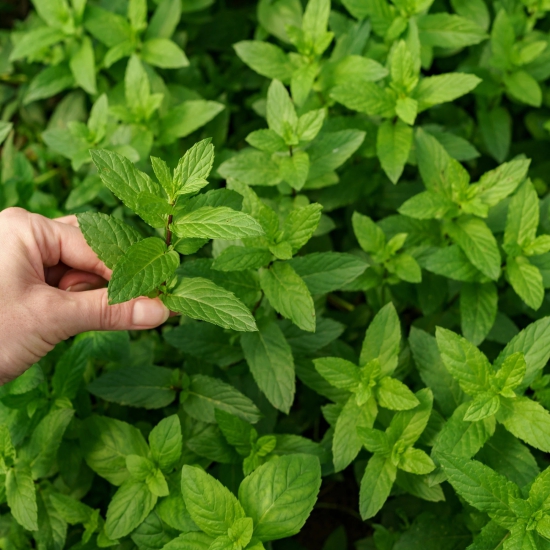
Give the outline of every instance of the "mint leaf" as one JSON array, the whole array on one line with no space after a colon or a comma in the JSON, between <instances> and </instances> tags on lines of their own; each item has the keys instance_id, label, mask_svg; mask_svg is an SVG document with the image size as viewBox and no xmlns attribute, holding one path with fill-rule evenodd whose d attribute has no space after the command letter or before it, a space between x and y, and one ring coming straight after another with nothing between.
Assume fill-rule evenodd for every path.
<instances>
[{"instance_id":1,"label":"mint leaf","mask_svg":"<svg viewBox=\"0 0 550 550\"><path fill-rule=\"evenodd\" d=\"M87 385L88 392L107 401L135 407L143 407L147 409L155 409L165 407L175 400L176 394L173 388L173 372L169 369L153 366L144 366L137 369L133 367L123 367L104 374Z\"/></svg>"},{"instance_id":2,"label":"mint leaf","mask_svg":"<svg viewBox=\"0 0 550 550\"><path fill-rule=\"evenodd\" d=\"M315 331L316 316L313 301L305 283L287 262L275 262L270 268L263 270L260 274L260 281L261 287L270 303L276 311L293 322L302 329L311 332Z\"/></svg>"},{"instance_id":3,"label":"mint leaf","mask_svg":"<svg viewBox=\"0 0 550 550\"><path fill-rule=\"evenodd\" d=\"M172 226L174 233L180 237L187 238L199 238L238 239L248 237L262 236L264 231L259 223L249 215L224 206L217 207L205 206L191 211L176 215Z\"/></svg>"},{"instance_id":4,"label":"mint leaf","mask_svg":"<svg viewBox=\"0 0 550 550\"><path fill-rule=\"evenodd\" d=\"M257 330L255 321L248 308L231 292L202 277L181 278L176 286L161 296L163 303L170 309L184 314L192 318L207 321L225 328L240 331L253 331Z\"/></svg>"},{"instance_id":5,"label":"mint leaf","mask_svg":"<svg viewBox=\"0 0 550 550\"><path fill-rule=\"evenodd\" d=\"M279 458L268 462L256 470L242 482L239 488L239 500L247 516L252 518L254 522L254 537L261 541L275 540L292 536L300 531L313 508L321 483L321 471L318 459L310 455L296 454Z\"/></svg>"},{"instance_id":6,"label":"mint leaf","mask_svg":"<svg viewBox=\"0 0 550 550\"><path fill-rule=\"evenodd\" d=\"M179 264L179 257L176 252L167 250L166 244L160 239L155 237L150 237L132 245L115 266L109 285L109 304L115 304L130 300L136 297L149 294L163 282L170 278Z\"/></svg>"},{"instance_id":7,"label":"mint leaf","mask_svg":"<svg viewBox=\"0 0 550 550\"><path fill-rule=\"evenodd\" d=\"M241 345L246 359L254 379L271 404L276 408L288 414L294 400L295 386L294 364L291 349L279 327L272 321L264 321L259 324L257 332L245 334L241 337Z\"/></svg>"},{"instance_id":8,"label":"mint leaf","mask_svg":"<svg viewBox=\"0 0 550 550\"><path fill-rule=\"evenodd\" d=\"M122 484L113 497L107 510L105 528L105 532L108 537L113 540L126 536L142 523L154 507L158 498L150 492L147 484L143 481L129 479Z\"/></svg>"},{"instance_id":9,"label":"mint leaf","mask_svg":"<svg viewBox=\"0 0 550 550\"><path fill-rule=\"evenodd\" d=\"M360 490L359 503L361 517L365 520L374 516L379 512L389 495L397 474L397 469L390 459L377 454L375 454L369 461L361 482Z\"/></svg>"},{"instance_id":10,"label":"mint leaf","mask_svg":"<svg viewBox=\"0 0 550 550\"><path fill-rule=\"evenodd\" d=\"M199 468L194 466L184 465L182 470L181 487L186 506L194 522L207 534L214 537L226 534L236 521L245 517L243 508L235 496L217 480Z\"/></svg>"},{"instance_id":11,"label":"mint leaf","mask_svg":"<svg viewBox=\"0 0 550 550\"><path fill-rule=\"evenodd\" d=\"M158 185L146 174L136 169L128 159L121 155L111 151L105 150L90 150L90 154L94 163L103 182L111 192L112 192L127 206L136 212L139 208L139 195L143 192L147 192L157 196L161 196L161 191Z\"/></svg>"},{"instance_id":12,"label":"mint leaf","mask_svg":"<svg viewBox=\"0 0 550 550\"><path fill-rule=\"evenodd\" d=\"M86 240L90 246L107 267L113 269L118 260L126 253L131 246L141 240L140 236L134 229L118 219L114 217L99 213L95 213L85 212L78 215L77 217L80 228Z\"/></svg>"}]
</instances>

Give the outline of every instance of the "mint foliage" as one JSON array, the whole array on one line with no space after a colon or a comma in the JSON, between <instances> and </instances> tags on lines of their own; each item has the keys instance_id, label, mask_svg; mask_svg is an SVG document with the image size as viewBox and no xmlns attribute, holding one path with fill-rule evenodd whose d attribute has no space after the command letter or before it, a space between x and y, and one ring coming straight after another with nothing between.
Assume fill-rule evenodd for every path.
<instances>
[{"instance_id":1,"label":"mint foliage","mask_svg":"<svg viewBox=\"0 0 550 550\"><path fill-rule=\"evenodd\" d=\"M8 549L267 550L541 550L550 549L550 368L550 238L548 157L550 53L545 1L428 0L247 0L240 3L194 0L34 0L0 4L0 210L18 206L51 218L75 215L86 242L109 271L108 295L111 306L144 296L160 299L175 314L161 328L143 332L89 332L62 343L20 377L0 388L0 547Z\"/></svg>"}]
</instances>

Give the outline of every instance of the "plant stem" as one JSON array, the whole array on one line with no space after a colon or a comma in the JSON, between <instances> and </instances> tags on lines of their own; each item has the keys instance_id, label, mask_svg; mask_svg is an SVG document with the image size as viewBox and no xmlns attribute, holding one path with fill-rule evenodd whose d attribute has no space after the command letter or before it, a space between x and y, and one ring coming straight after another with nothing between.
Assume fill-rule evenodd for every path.
<instances>
[{"instance_id":1,"label":"plant stem","mask_svg":"<svg viewBox=\"0 0 550 550\"><path fill-rule=\"evenodd\" d=\"M170 226L172 222L173 216L171 213L168 218L168 220L166 228L166 237L165 241L168 248L171 244L172 234L170 227Z\"/></svg>"},{"instance_id":2,"label":"plant stem","mask_svg":"<svg viewBox=\"0 0 550 550\"><path fill-rule=\"evenodd\" d=\"M289 151L290 157L293 157L293 148L291 144L289 147Z\"/></svg>"}]
</instances>

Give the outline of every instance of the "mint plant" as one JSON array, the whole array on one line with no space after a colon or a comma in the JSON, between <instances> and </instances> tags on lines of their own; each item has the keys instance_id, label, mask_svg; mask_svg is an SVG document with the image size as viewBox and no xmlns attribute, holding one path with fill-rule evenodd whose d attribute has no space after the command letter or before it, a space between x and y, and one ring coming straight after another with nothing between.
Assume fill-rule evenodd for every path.
<instances>
[{"instance_id":1,"label":"mint plant","mask_svg":"<svg viewBox=\"0 0 550 550\"><path fill-rule=\"evenodd\" d=\"M147 550L343 550L481 550L550 548L546 480L549 464L550 246L547 97L550 68L547 4L536 0L462 1L264 0L227 3L199 0L43 0L0 4L0 209L16 206L53 218L75 214L87 242L112 273L107 295L113 305L142 296L157 297L178 314L157 329L144 332L89 332L62 343L19 378L0 388L0 548L50 550L108 548Z\"/></svg>"},{"instance_id":2,"label":"mint plant","mask_svg":"<svg viewBox=\"0 0 550 550\"><path fill-rule=\"evenodd\" d=\"M158 294L166 305L174 311L184 312L191 317L209 321L224 327L239 330L256 330L256 325L248 309L231 293L204 278L178 278L175 272L180 263L179 250L183 252L200 248L209 238L220 237L231 239L264 235L263 228L249 215L223 205L224 199L215 193L195 196L207 184L214 157L214 149L209 140L203 140L190 149L181 159L173 173L162 159L154 158L152 162L158 183L132 165L124 156L104 150L92 151L92 157L106 186L153 228L162 228L165 234L163 239L159 237L142 238L137 232L123 222L98 214L84 214L78 217L82 230L91 247L113 272L109 285L109 302L114 305L137 297Z\"/></svg>"}]
</instances>

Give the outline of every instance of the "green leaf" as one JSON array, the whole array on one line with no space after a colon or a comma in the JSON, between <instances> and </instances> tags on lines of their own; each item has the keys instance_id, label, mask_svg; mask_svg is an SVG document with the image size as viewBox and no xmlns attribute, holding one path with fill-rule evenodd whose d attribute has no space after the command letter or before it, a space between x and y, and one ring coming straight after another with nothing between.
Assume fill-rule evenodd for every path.
<instances>
[{"instance_id":1,"label":"green leaf","mask_svg":"<svg viewBox=\"0 0 550 550\"><path fill-rule=\"evenodd\" d=\"M64 39L65 33L57 28L48 26L46 27L41 27L25 32L21 38L17 42L12 50L9 58L11 62L27 57L34 56L42 50L54 45Z\"/></svg>"},{"instance_id":2,"label":"green leaf","mask_svg":"<svg viewBox=\"0 0 550 550\"><path fill-rule=\"evenodd\" d=\"M485 275L493 280L497 280L500 273L501 258L496 241L492 233L484 222L478 218L468 217L460 217L455 221L449 223L446 227L449 234L453 240L461 248L472 264L480 270Z\"/></svg>"},{"instance_id":3,"label":"green leaf","mask_svg":"<svg viewBox=\"0 0 550 550\"><path fill-rule=\"evenodd\" d=\"M540 107L542 100L542 92L540 87L536 80L526 71L522 70L503 75L503 80L506 90L510 96L520 102L535 107Z\"/></svg>"},{"instance_id":4,"label":"green leaf","mask_svg":"<svg viewBox=\"0 0 550 550\"><path fill-rule=\"evenodd\" d=\"M209 550L214 539L205 533L199 532L188 532L181 534L164 546L164 550Z\"/></svg>"},{"instance_id":5,"label":"green leaf","mask_svg":"<svg viewBox=\"0 0 550 550\"><path fill-rule=\"evenodd\" d=\"M35 0L33 4L41 19L45 21L50 26L56 28L62 28L69 23L71 16L68 4L66 0L47 0L43 1Z\"/></svg>"},{"instance_id":6,"label":"green leaf","mask_svg":"<svg viewBox=\"0 0 550 550\"><path fill-rule=\"evenodd\" d=\"M198 185L203 186L202 182L206 180L210 174L214 160L214 147L211 143L211 137L197 143L190 148L180 160L174 174L174 194L185 194L194 193Z\"/></svg>"},{"instance_id":7,"label":"green leaf","mask_svg":"<svg viewBox=\"0 0 550 550\"><path fill-rule=\"evenodd\" d=\"M538 196L530 180L527 180L518 190L511 200L508 209L504 238L505 249L507 244L513 244L517 243L522 248L529 244L535 240L539 221L539 203Z\"/></svg>"},{"instance_id":8,"label":"green leaf","mask_svg":"<svg viewBox=\"0 0 550 550\"><path fill-rule=\"evenodd\" d=\"M295 381L294 364L291 349L278 325L272 321L260 322L257 332L245 334L241 337L241 345L243 349L244 355L254 379L271 404L276 408L288 414L294 400L295 388Z\"/></svg>"},{"instance_id":9,"label":"green leaf","mask_svg":"<svg viewBox=\"0 0 550 550\"><path fill-rule=\"evenodd\" d=\"M260 285L273 308L284 317L291 320L302 329L311 332L315 332L316 317L313 300L305 283L288 263L282 262L275 262L271 267L260 272Z\"/></svg>"},{"instance_id":10,"label":"green leaf","mask_svg":"<svg viewBox=\"0 0 550 550\"><path fill-rule=\"evenodd\" d=\"M399 120L394 123L389 120L382 123L378 130L376 146L377 154L383 169L390 180L395 184L401 176L411 148L413 136L412 129L403 122Z\"/></svg>"},{"instance_id":11,"label":"green leaf","mask_svg":"<svg viewBox=\"0 0 550 550\"><path fill-rule=\"evenodd\" d=\"M277 80L273 80L268 90L267 101L267 120L269 128L273 130L287 142L292 141L297 128L298 120L294 106L286 89L282 83Z\"/></svg>"},{"instance_id":12,"label":"green leaf","mask_svg":"<svg viewBox=\"0 0 550 550\"><path fill-rule=\"evenodd\" d=\"M220 255L216 257L211 268L221 271L242 271L250 269L256 269L267 265L270 261L272 256L269 250L257 247L230 246L222 251Z\"/></svg>"},{"instance_id":13,"label":"green leaf","mask_svg":"<svg viewBox=\"0 0 550 550\"><path fill-rule=\"evenodd\" d=\"M139 204L138 200L140 193L147 192L157 196L161 196L161 191L158 185L146 174L137 170L127 158L114 152L100 149L101 150L90 150L90 154L94 163L103 182L124 204L134 211L139 210Z\"/></svg>"},{"instance_id":14,"label":"green leaf","mask_svg":"<svg viewBox=\"0 0 550 550\"><path fill-rule=\"evenodd\" d=\"M435 465L431 458L422 450L413 448L408 448L401 456L399 461L398 468L406 472L418 475L422 475L430 473L435 469Z\"/></svg>"},{"instance_id":15,"label":"green leaf","mask_svg":"<svg viewBox=\"0 0 550 550\"><path fill-rule=\"evenodd\" d=\"M523 384L528 385L535 379L539 371L544 368L550 357L550 340L547 335L550 330L550 317L545 317L529 325L511 340L497 358L494 363L495 368L501 368L507 358L518 352L523 353L526 363L526 372Z\"/></svg>"},{"instance_id":16,"label":"green leaf","mask_svg":"<svg viewBox=\"0 0 550 550\"><path fill-rule=\"evenodd\" d=\"M384 232L372 221L372 219L357 212L354 212L352 218L353 229L360 246L366 253L378 253L385 249L386 239Z\"/></svg>"},{"instance_id":17,"label":"green leaf","mask_svg":"<svg viewBox=\"0 0 550 550\"><path fill-rule=\"evenodd\" d=\"M170 309L184 314L192 318L207 321L225 328L240 331L253 331L257 330L255 321L248 308L231 292L202 277L181 278L177 285L161 297L164 304Z\"/></svg>"},{"instance_id":18,"label":"green leaf","mask_svg":"<svg viewBox=\"0 0 550 550\"><path fill-rule=\"evenodd\" d=\"M226 534L236 521L246 516L242 506L234 495L216 479L197 467L184 465L182 471L181 488L187 509L196 525L207 534L214 537Z\"/></svg>"},{"instance_id":19,"label":"green leaf","mask_svg":"<svg viewBox=\"0 0 550 550\"><path fill-rule=\"evenodd\" d=\"M12 515L21 526L30 531L36 531L38 527L37 505L35 487L33 479L31 475L30 469L26 468L9 469L5 479L5 486L7 502Z\"/></svg>"},{"instance_id":20,"label":"green leaf","mask_svg":"<svg viewBox=\"0 0 550 550\"><path fill-rule=\"evenodd\" d=\"M512 523L516 522L516 516L510 506L511 499L519 497L519 491L516 485L510 482L505 478L479 462L451 455L446 454L439 457L450 482L462 498L479 510L488 513L490 517L498 518L499 523L503 521Z\"/></svg>"},{"instance_id":21,"label":"green leaf","mask_svg":"<svg viewBox=\"0 0 550 550\"><path fill-rule=\"evenodd\" d=\"M482 80L475 75L460 73L448 73L445 74L423 78L414 92L413 98L417 100L419 105L418 108L419 112L427 109L431 106L452 101L472 91Z\"/></svg>"},{"instance_id":22,"label":"green leaf","mask_svg":"<svg viewBox=\"0 0 550 550\"><path fill-rule=\"evenodd\" d=\"M362 519L365 520L374 516L379 512L389 495L397 474L397 468L389 459L377 454L375 454L369 461L361 482L359 500L359 506Z\"/></svg>"},{"instance_id":23,"label":"green leaf","mask_svg":"<svg viewBox=\"0 0 550 550\"><path fill-rule=\"evenodd\" d=\"M464 400L464 395L459 385L454 379L444 365L438 348L436 339L422 330L412 327L409 337L409 342L415 363L421 378L425 385L429 387L432 391L441 411L447 416L450 416L456 408Z\"/></svg>"},{"instance_id":24,"label":"green leaf","mask_svg":"<svg viewBox=\"0 0 550 550\"><path fill-rule=\"evenodd\" d=\"M314 203L291 211L286 218L283 227L283 234L282 239L290 244L292 248L292 252L295 253L310 240L318 225L321 218L321 213L322 207L319 203Z\"/></svg>"},{"instance_id":25,"label":"green leaf","mask_svg":"<svg viewBox=\"0 0 550 550\"><path fill-rule=\"evenodd\" d=\"M74 78L68 66L64 64L60 64L55 66L51 66L44 69L31 81L23 100L23 104L26 105L38 100L48 98L59 93L64 90L74 85Z\"/></svg>"},{"instance_id":26,"label":"green leaf","mask_svg":"<svg viewBox=\"0 0 550 550\"><path fill-rule=\"evenodd\" d=\"M96 76L95 57L93 47L91 41L88 37L84 37L79 49L75 51L71 57L69 64L76 83L88 93L94 96L97 92L96 83Z\"/></svg>"},{"instance_id":27,"label":"green leaf","mask_svg":"<svg viewBox=\"0 0 550 550\"><path fill-rule=\"evenodd\" d=\"M426 427L432 411L433 401L433 394L427 387L415 393L415 395L419 403L415 408L404 411L400 411L395 414L390 423L387 433L388 437L393 441L399 440L405 447L409 447L415 443L422 434Z\"/></svg>"},{"instance_id":28,"label":"green leaf","mask_svg":"<svg viewBox=\"0 0 550 550\"><path fill-rule=\"evenodd\" d=\"M249 237L254 237L263 235L264 231L259 223L249 215L224 206L216 207L205 206L192 211L177 215L172 226L176 235L187 238L191 237L198 238L238 239Z\"/></svg>"},{"instance_id":29,"label":"green leaf","mask_svg":"<svg viewBox=\"0 0 550 550\"><path fill-rule=\"evenodd\" d=\"M443 362L453 377L458 380L462 389L468 394L473 395L479 392L489 389L489 381L491 370L491 366L486 356L468 341L449 330L437 326L436 333L436 337L438 346Z\"/></svg>"},{"instance_id":30,"label":"green leaf","mask_svg":"<svg viewBox=\"0 0 550 550\"><path fill-rule=\"evenodd\" d=\"M384 376L391 375L397 366L399 352L401 339L401 329L399 320L396 310L392 303L388 303L378 312L368 328L362 346L360 358L360 365L364 365L375 359L379 360L381 370L379 375Z\"/></svg>"},{"instance_id":31,"label":"green leaf","mask_svg":"<svg viewBox=\"0 0 550 550\"><path fill-rule=\"evenodd\" d=\"M377 415L377 408L374 398L369 399L362 407L358 407L355 396L351 396L345 403L338 417L335 427L332 447L334 467L337 472L343 470L354 460L361 449L362 444L357 431L358 426L363 427L371 428Z\"/></svg>"},{"instance_id":32,"label":"green leaf","mask_svg":"<svg viewBox=\"0 0 550 550\"><path fill-rule=\"evenodd\" d=\"M314 506L321 483L321 471L318 458L310 455L300 454L295 454L272 460L257 469L240 484L239 491L239 500L247 516L252 518L254 522L254 532L253 536L261 541L275 540L292 536L300 531Z\"/></svg>"},{"instance_id":33,"label":"green leaf","mask_svg":"<svg viewBox=\"0 0 550 550\"><path fill-rule=\"evenodd\" d=\"M315 368L320 375L332 385L341 389L352 391L361 383L361 377L359 368L352 363L344 359L335 357L322 357L314 360Z\"/></svg>"},{"instance_id":34,"label":"green leaf","mask_svg":"<svg viewBox=\"0 0 550 550\"><path fill-rule=\"evenodd\" d=\"M245 149L220 165L217 172L224 178L234 178L248 185L269 186L277 185L281 180L278 165L272 160L270 155L263 152L250 149Z\"/></svg>"},{"instance_id":35,"label":"green leaf","mask_svg":"<svg viewBox=\"0 0 550 550\"><path fill-rule=\"evenodd\" d=\"M54 410L46 415L35 428L28 443L20 450L20 457L30 466L33 479L37 479L46 476L52 468L56 459L56 455L65 432L74 415L74 410L63 408L65 409Z\"/></svg>"},{"instance_id":36,"label":"green leaf","mask_svg":"<svg viewBox=\"0 0 550 550\"><path fill-rule=\"evenodd\" d=\"M508 111L502 107L497 107L491 110L481 109L478 113L478 118L479 128L486 147L489 153L496 161L500 163L504 161L508 155L511 141L512 125L511 117Z\"/></svg>"},{"instance_id":37,"label":"green leaf","mask_svg":"<svg viewBox=\"0 0 550 550\"><path fill-rule=\"evenodd\" d=\"M168 111L160 120L160 131L159 142L162 144L168 144L172 143L178 138L187 136L210 121L220 113L226 107L221 103L198 99L185 101Z\"/></svg>"},{"instance_id":38,"label":"green leaf","mask_svg":"<svg viewBox=\"0 0 550 550\"><path fill-rule=\"evenodd\" d=\"M434 456L438 457L440 453L446 453L466 458L474 456L483 446L495 432L496 420L494 416L490 416L477 422L469 422L464 420L464 416L471 403L467 402L459 406L448 420L439 434L434 446L433 451Z\"/></svg>"},{"instance_id":39,"label":"green leaf","mask_svg":"<svg viewBox=\"0 0 550 550\"><path fill-rule=\"evenodd\" d=\"M457 15L445 13L435 13L421 16L418 21L418 25L421 41L423 45L427 46L456 49L479 43L488 37L483 28L470 19Z\"/></svg>"},{"instance_id":40,"label":"green leaf","mask_svg":"<svg viewBox=\"0 0 550 550\"><path fill-rule=\"evenodd\" d=\"M127 479L119 488L111 500L106 515L105 532L108 537L113 540L126 536L142 523L155 506L157 499L150 491L147 484L143 481Z\"/></svg>"},{"instance_id":41,"label":"green leaf","mask_svg":"<svg viewBox=\"0 0 550 550\"><path fill-rule=\"evenodd\" d=\"M158 6L149 22L145 35L146 39L155 38L170 38L173 34L180 20L182 8L181 2L174 0L163 0L158 3Z\"/></svg>"},{"instance_id":42,"label":"green leaf","mask_svg":"<svg viewBox=\"0 0 550 550\"><path fill-rule=\"evenodd\" d=\"M463 418L465 421L474 422L478 421L496 414L500 407L500 401L499 396L489 392L484 392L476 395L471 403L469 401L469 406Z\"/></svg>"},{"instance_id":43,"label":"green leaf","mask_svg":"<svg viewBox=\"0 0 550 550\"><path fill-rule=\"evenodd\" d=\"M475 345L479 345L486 338L494 324L496 318L498 297L496 286L492 283L463 283L460 292L460 302L461 326L464 337Z\"/></svg>"},{"instance_id":44,"label":"green leaf","mask_svg":"<svg viewBox=\"0 0 550 550\"><path fill-rule=\"evenodd\" d=\"M258 421L261 417L260 412L254 403L232 386L218 379L202 375L192 375L187 397L184 402L183 407L186 412L192 417L204 422L215 423L215 410L220 409L237 416L249 422L254 423Z\"/></svg>"},{"instance_id":45,"label":"green leaf","mask_svg":"<svg viewBox=\"0 0 550 550\"><path fill-rule=\"evenodd\" d=\"M242 41L233 45L237 54L242 61L259 74L268 78L286 82L290 80L294 69L285 52L277 46L273 44L261 41Z\"/></svg>"},{"instance_id":46,"label":"green leaf","mask_svg":"<svg viewBox=\"0 0 550 550\"><path fill-rule=\"evenodd\" d=\"M183 50L172 41L166 38L152 38L143 42L141 53L142 59L151 65L166 69L174 69L188 66L189 62Z\"/></svg>"},{"instance_id":47,"label":"green leaf","mask_svg":"<svg viewBox=\"0 0 550 550\"><path fill-rule=\"evenodd\" d=\"M163 419L153 429L149 435L149 441L151 452L151 457L161 470L166 471L170 471L177 463L180 458L182 450L182 439L181 424L178 416L174 414Z\"/></svg>"},{"instance_id":48,"label":"green leaf","mask_svg":"<svg viewBox=\"0 0 550 550\"><path fill-rule=\"evenodd\" d=\"M542 275L539 269L533 265L523 256L517 257L508 257L506 264L506 274L514 290L527 305L536 310L540 308L544 299L545 294Z\"/></svg>"},{"instance_id":49,"label":"green leaf","mask_svg":"<svg viewBox=\"0 0 550 550\"><path fill-rule=\"evenodd\" d=\"M173 251L168 251L165 242L156 237L150 237L132 245L121 259L116 263L109 285L109 304L115 304L130 300L139 296L147 295L155 289L163 282L171 277L179 264L179 255Z\"/></svg>"},{"instance_id":50,"label":"green leaf","mask_svg":"<svg viewBox=\"0 0 550 550\"><path fill-rule=\"evenodd\" d=\"M141 432L137 428L119 420L102 416L91 416L84 420L80 433L80 442L84 459L91 469L114 485L119 486L128 478L128 472L126 466L126 456L131 455L147 456L149 450Z\"/></svg>"},{"instance_id":51,"label":"green leaf","mask_svg":"<svg viewBox=\"0 0 550 550\"><path fill-rule=\"evenodd\" d=\"M501 165L495 169L485 173L475 186L479 187L478 194L479 198L486 204L493 207L506 197L515 191L519 185L526 177L531 161L527 159L518 159Z\"/></svg>"},{"instance_id":52,"label":"green leaf","mask_svg":"<svg viewBox=\"0 0 550 550\"><path fill-rule=\"evenodd\" d=\"M550 413L540 404L526 397L517 397L513 399L501 399L501 407L497 416L498 421L502 423L506 429L519 439L536 448L549 453L550 445Z\"/></svg>"},{"instance_id":53,"label":"green leaf","mask_svg":"<svg viewBox=\"0 0 550 550\"><path fill-rule=\"evenodd\" d=\"M339 167L351 157L363 143L366 133L358 130L342 130L334 132L323 132L318 135L316 139L312 142L307 151L310 159L310 168L308 177L309 181L319 178L328 174Z\"/></svg>"},{"instance_id":54,"label":"green leaf","mask_svg":"<svg viewBox=\"0 0 550 550\"><path fill-rule=\"evenodd\" d=\"M395 99L388 90L381 87L373 82L356 82L343 86L336 86L330 93L330 97L350 109L373 116L378 115L386 117L392 117L395 106Z\"/></svg>"},{"instance_id":55,"label":"green leaf","mask_svg":"<svg viewBox=\"0 0 550 550\"><path fill-rule=\"evenodd\" d=\"M143 366L138 368L134 367L124 367L105 373L87 386L89 392L107 401L135 407L143 407L147 409L153 409L165 407L175 400L176 394L173 388L173 371L167 368L152 366Z\"/></svg>"},{"instance_id":56,"label":"green leaf","mask_svg":"<svg viewBox=\"0 0 550 550\"><path fill-rule=\"evenodd\" d=\"M310 163L308 154L304 151L296 151L290 156L281 157L279 167L281 178L294 189L298 191L302 189L308 177Z\"/></svg>"},{"instance_id":57,"label":"green leaf","mask_svg":"<svg viewBox=\"0 0 550 550\"><path fill-rule=\"evenodd\" d=\"M297 257L293 259L289 262L298 275L303 279L312 295L321 294L326 294L343 288L363 273L368 266L366 262L354 255L350 254L334 252L320 252Z\"/></svg>"},{"instance_id":58,"label":"green leaf","mask_svg":"<svg viewBox=\"0 0 550 550\"><path fill-rule=\"evenodd\" d=\"M66 397L72 400L76 397L77 393L80 388L83 378L84 371L88 365L88 360L92 357L93 349L92 341L89 339L76 342L66 351L62 355L56 365L55 371L51 380L53 392L57 397Z\"/></svg>"},{"instance_id":59,"label":"green leaf","mask_svg":"<svg viewBox=\"0 0 550 550\"><path fill-rule=\"evenodd\" d=\"M409 390L407 386L398 380L390 377L384 377L377 386L376 391L377 401L380 406L393 410L404 410L411 409L417 406L420 403L411 390Z\"/></svg>"}]
</instances>

